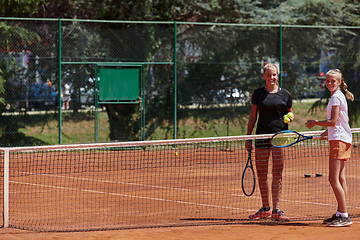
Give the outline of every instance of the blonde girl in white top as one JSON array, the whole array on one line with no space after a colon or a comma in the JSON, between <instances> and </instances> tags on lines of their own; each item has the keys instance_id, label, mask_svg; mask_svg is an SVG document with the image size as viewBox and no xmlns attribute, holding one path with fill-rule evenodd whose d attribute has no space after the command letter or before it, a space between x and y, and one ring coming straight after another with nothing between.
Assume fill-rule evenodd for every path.
<instances>
[{"instance_id":1,"label":"blonde girl in white top","mask_svg":"<svg viewBox=\"0 0 360 240\"><path fill-rule=\"evenodd\" d=\"M327 107L327 120L320 121L316 120L308 120L305 125L310 129L317 125L329 128L321 134L324 139L329 139L329 181L338 203L337 212L331 217L323 221L329 226L338 227L351 225L352 222L347 212L346 200L347 188L345 173L345 162L350 158L352 138L348 115L348 107L346 99L354 100L354 95L347 90L347 85L344 81L341 71L337 69L330 69L326 75L326 86L331 93L331 98ZM345 95L341 92L341 88L345 91Z\"/></svg>"}]
</instances>

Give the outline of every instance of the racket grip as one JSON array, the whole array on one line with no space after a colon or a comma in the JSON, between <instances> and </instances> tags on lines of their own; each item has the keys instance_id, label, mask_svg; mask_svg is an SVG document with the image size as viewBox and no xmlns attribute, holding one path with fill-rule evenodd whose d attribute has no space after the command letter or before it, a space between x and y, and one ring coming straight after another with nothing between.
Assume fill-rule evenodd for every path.
<instances>
[{"instance_id":1,"label":"racket grip","mask_svg":"<svg viewBox=\"0 0 360 240\"><path fill-rule=\"evenodd\" d=\"M322 139L324 137L320 136L314 136L311 138L316 139ZM326 136L326 138L327 138L327 137Z\"/></svg>"}]
</instances>

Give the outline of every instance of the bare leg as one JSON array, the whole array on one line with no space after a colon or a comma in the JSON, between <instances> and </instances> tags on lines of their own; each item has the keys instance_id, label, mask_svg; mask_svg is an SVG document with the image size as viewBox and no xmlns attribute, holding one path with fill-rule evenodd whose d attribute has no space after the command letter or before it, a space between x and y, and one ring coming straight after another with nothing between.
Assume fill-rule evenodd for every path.
<instances>
[{"instance_id":1,"label":"bare leg","mask_svg":"<svg viewBox=\"0 0 360 240\"><path fill-rule=\"evenodd\" d=\"M283 149L273 147L272 150L272 157L273 161L272 176L273 176L272 183L272 191L273 209L279 209L279 202L281 194L282 186L282 180L283 164Z\"/></svg>"},{"instance_id":2,"label":"bare leg","mask_svg":"<svg viewBox=\"0 0 360 240\"><path fill-rule=\"evenodd\" d=\"M69 99L66 103L67 105L66 109L68 110L69 108L69 101L70 103Z\"/></svg>"},{"instance_id":3,"label":"bare leg","mask_svg":"<svg viewBox=\"0 0 360 240\"><path fill-rule=\"evenodd\" d=\"M337 159L329 159L329 181L335 195L336 199L338 203L338 211L342 212L346 212L347 211L346 204L346 198L347 188L345 176L345 166L344 161Z\"/></svg>"},{"instance_id":4,"label":"bare leg","mask_svg":"<svg viewBox=\"0 0 360 240\"><path fill-rule=\"evenodd\" d=\"M340 174L339 177L340 183L343 189L345 194L345 199L347 195L347 186L345 172L345 163L344 161L340 161L342 162L342 166L340 170Z\"/></svg>"},{"instance_id":5,"label":"bare leg","mask_svg":"<svg viewBox=\"0 0 360 240\"><path fill-rule=\"evenodd\" d=\"M267 181L268 173L268 166L270 153L270 149L262 149L256 148L255 151L255 155L256 159L255 160L257 173L259 184L263 207L268 207L270 206L269 199L269 190Z\"/></svg>"}]
</instances>

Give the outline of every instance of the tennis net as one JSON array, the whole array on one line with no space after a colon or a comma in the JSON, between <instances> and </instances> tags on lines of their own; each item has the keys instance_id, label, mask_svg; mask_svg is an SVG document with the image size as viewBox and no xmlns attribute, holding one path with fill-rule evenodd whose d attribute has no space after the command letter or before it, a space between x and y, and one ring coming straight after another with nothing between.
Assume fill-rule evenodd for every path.
<instances>
[{"instance_id":1,"label":"tennis net","mask_svg":"<svg viewBox=\"0 0 360 240\"><path fill-rule=\"evenodd\" d=\"M242 173L247 161L248 154L245 148L245 141L249 139L262 138L269 138L270 135L243 136L155 141L106 143L9 148L0 149L2 160L0 166L2 170L0 189L4 194L4 200L0 205L3 210L3 226L23 229L43 231L78 231L172 226L182 226L243 223L251 221L248 216L255 213L262 206L258 183L254 194L249 197L242 192L241 183ZM284 149L284 164L280 207L292 221L323 219L331 216L336 209L336 201L328 181L328 141L308 140ZM346 172L348 187L348 210L351 216L360 216L360 197L357 190L360 186L360 154L358 146L360 129L352 129L353 138L352 155L346 166ZM268 185L271 185L271 160L270 160ZM316 135L320 132L306 132L305 135ZM255 159L254 149L251 157ZM311 177L303 176L311 173Z\"/></svg>"}]
</instances>

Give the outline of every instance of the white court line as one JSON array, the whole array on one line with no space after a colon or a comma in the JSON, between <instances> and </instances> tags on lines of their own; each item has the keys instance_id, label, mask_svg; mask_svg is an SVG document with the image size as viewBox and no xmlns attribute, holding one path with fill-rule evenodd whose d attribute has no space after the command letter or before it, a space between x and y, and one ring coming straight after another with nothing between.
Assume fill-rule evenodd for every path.
<instances>
[{"instance_id":1,"label":"white court line","mask_svg":"<svg viewBox=\"0 0 360 240\"><path fill-rule=\"evenodd\" d=\"M126 197L143 199L160 201L178 203L183 204L196 205L200 206L211 207L229 209L244 210L249 211L251 210L247 209L239 208L225 206L197 203L182 201L164 199L160 198L155 198L139 196L125 194L113 193L98 191L93 190L81 189L65 187L54 186L39 184L30 183L26 183L14 181L9 181L12 183L27 185L45 187L61 189L65 190L78 191L79 191L102 194L107 194L115 196L119 196ZM256 210L252 210L250 211L255 211Z\"/></svg>"},{"instance_id":2,"label":"white court line","mask_svg":"<svg viewBox=\"0 0 360 240\"><path fill-rule=\"evenodd\" d=\"M102 180L85 178L66 176L57 175L51 174L40 174L43 175L59 178L66 178L80 180L89 181L93 181L106 183L119 184L131 185L145 187L164 189L167 189L180 191L197 192L202 193L220 195L228 195L238 197L243 197L248 198L248 196L236 194L230 194L226 193L226 194L222 193L206 191L198 190L194 190L183 188L166 187L162 186L152 185L134 183L122 182L118 182L106 180ZM286 202L290 202L304 204L323 206L331 206L333 207L338 205L331 204L312 202L307 201L291 200L281 199L281 201ZM360 209L360 207L352 206L348 206L348 208L351 208ZM260 197L258 197L252 196L252 198L260 199ZM246 210L248 209L234 208L232 209L237 209ZM23 173L29 174L30 173L22 172ZM173 200L169 200L167 201L171 201ZM151 199L153 198L148 198ZM255 210L250 210L253 211Z\"/></svg>"},{"instance_id":3,"label":"white court line","mask_svg":"<svg viewBox=\"0 0 360 240\"><path fill-rule=\"evenodd\" d=\"M106 183L119 184L130 185L142 187L165 189L181 191L195 192L211 194L220 195L229 195L239 197L244 197L248 198L248 196L237 194L233 194L213 192L200 190L195 190L183 188L168 187L153 185L141 184L137 183L121 182L112 181L106 180L102 180L85 178L77 177L65 176L50 174L40 174L42 175L59 178L75 179L77 180L90 181ZM252 197L255 198L260 199L260 197ZM21 172L24 173L26 172Z\"/></svg>"},{"instance_id":4,"label":"white court line","mask_svg":"<svg viewBox=\"0 0 360 240\"><path fill-rule=\"evenodd\" d=\"M29 194L34 193L45 193L52 192L52 190L50 190L44 191L46 190L42 191L32 191L28 190L30 191L20 191L22 192L16 191L9 191L9 193L14 194L18 194L31 193Z\"/></svg>"}]
</instances>

